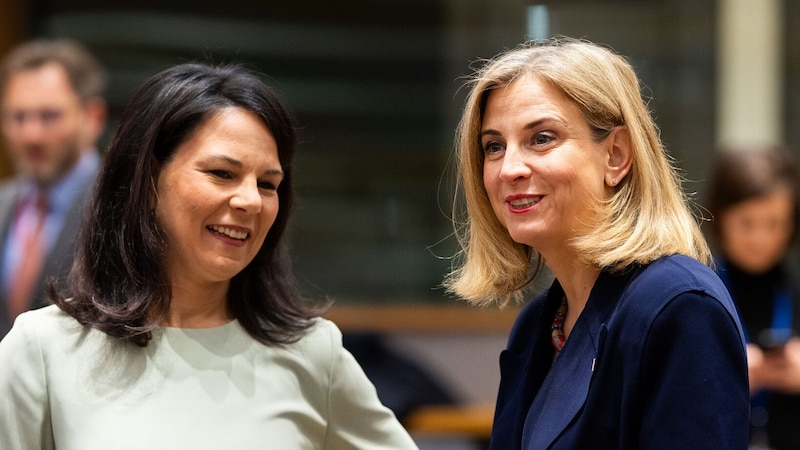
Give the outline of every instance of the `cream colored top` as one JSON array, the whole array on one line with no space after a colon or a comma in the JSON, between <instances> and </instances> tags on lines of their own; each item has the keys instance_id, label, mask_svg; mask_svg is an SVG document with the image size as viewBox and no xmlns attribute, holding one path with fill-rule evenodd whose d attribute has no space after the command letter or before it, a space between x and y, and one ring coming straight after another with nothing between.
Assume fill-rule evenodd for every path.
<instances>
[{"instance_id":1,"label":"cream colored top","mask_svg":"<svg viewBox=\"0 0 800 450\"><path fill-rule=\"evenodd\" d=\"M84 327L53 306L20 315L11 331L0 343L0 450L56 449L60 450L251 449L413 449L417 447L392 413L379 402L374 388L351 355L342 347L340 331L330 322L320 318L304 338L284 348L264 346L250 337L237 321L209 329L158 328L146 349L116 340L101 332Z\"/></svg>"}]
</instances>

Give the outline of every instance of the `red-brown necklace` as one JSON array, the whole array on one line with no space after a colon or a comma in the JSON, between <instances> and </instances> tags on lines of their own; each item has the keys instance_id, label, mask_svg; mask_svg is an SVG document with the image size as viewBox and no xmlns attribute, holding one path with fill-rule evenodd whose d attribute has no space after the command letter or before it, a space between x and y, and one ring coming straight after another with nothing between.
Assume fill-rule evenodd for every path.
<instances>
[{"instance_id":1,"label":"red-brown necklace","mask_svg":"<svg viewBox=\"0 0 800 450\"><path fill-rule=\"evenodd\" d=\"M551 329L551 340L556 352L560 352L565 344L566 338L564 332L564 322L567 311L567 304L566 297L564 296L555 314L554 320Z\"/></svg>"}]
</instances>

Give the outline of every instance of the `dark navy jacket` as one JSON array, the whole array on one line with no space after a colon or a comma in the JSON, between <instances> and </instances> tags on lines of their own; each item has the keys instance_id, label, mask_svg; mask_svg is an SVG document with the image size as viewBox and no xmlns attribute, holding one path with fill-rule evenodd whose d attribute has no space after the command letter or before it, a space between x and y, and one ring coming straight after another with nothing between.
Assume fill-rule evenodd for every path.
<instances>
[{"instance_id":1,"label":"dark navy jacket","mask_svg":"<svg viewBox=\"0 0 800 450\"><path fill-rule=\"evenodd\" d=\"M723 284L709 268L697 261L683 256L668 256L642 267L633 267L621 274L601 273L582 312L555 363L550 338L550 327L563 291L558 282L523 309L512 331L507 349L500 356L501 378L491 442L492 450L585 449L746 449L748 440L749 394L744 339L734 306Z\"/></svg>"}]
</instances>

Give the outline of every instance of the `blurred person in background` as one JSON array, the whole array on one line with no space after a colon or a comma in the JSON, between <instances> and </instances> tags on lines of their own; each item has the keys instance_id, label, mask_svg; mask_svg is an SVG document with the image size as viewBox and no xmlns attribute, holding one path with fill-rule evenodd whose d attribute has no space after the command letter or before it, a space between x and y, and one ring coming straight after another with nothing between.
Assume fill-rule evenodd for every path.
<instances>
[{"instance_id":1,"label":"blurred person in background","mask_svg":"<svg viewBox=\"0 0 800 450\"><path fill-rule=\"evenodd\" d=\"M710 240L714 245L717 272L728 288L739 312L747 340L748 365L751 391L751 447L782 450L800 450L800 339L795 335L800 326L800 273L793 251L798 229L798 214L800 210L800 181L796 164L789 150L779 146L753 146L725 147L719 151L711 175L707 206L713 220L710 225Z\"/></svg>"},{"instance_id":2,"label":"blurred person in background","mask_svg":"<svg viewBox=\"0 0 800 450\"><path fill-rule=\"evenodd\" d=\"M25 43L12 50L0 64L0 109L3 137L15 174L14 178L0 185L0 338L5 335L18 314L47 304L44 285L49 278L63 279L71 267L76 237L86 202L98 170L100 156L95 146L104 128L106 120L106 104L103 98L106 82L105 70L90 52L79 43L68 40L38 40Z\"/></svg>"}]
</instances>

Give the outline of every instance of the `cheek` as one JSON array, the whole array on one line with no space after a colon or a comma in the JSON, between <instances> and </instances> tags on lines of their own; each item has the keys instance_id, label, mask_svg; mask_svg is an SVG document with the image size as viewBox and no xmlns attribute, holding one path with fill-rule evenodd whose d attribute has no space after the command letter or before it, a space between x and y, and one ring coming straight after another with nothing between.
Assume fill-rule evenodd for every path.
<instances>
[{"instance_id":1,"label":"cheek","mask_svg":"<svg viewBox=\"0 0 800 450\"><path fill-rule=\"evenodd\" d=\"M587 172L580 173L572 167L556 167L549 171L546 181L556 195L560 198L566 197L569 204L576 206L584 204L593 195L594 189L593 177Z\"/></svg>"},{"instance_id":2,"label":"cheek","mask_svg":"<svg viewBox=\"0 0 800 450\"><path fill-rule=\"evenodd\" d=\"M769 228L765 229L762 240L765 247L776 253L782 252L784 248L788 247L790 243L791 233L791 229L787 228L786 224L774 224Z\"/></svg>"},{"instance_id":3,"label":"cheek","mask_svg":"<svg viewBox=\"0 0 800 450\"><path fill-rule=\"evenodd\" d=\"M745 239L743 235L737 234L731 234L723 237L721 241L722 248L726 251L725 252L731 255L738 255L743 252L743 247L745 247Z\"/></svg>"},{"instance_id":4,"label":"cheek","mask_svg":"<svg viewBox=\"0 0 800 450\"><path fill-rule=\"evenodd\" d=\"M192 214L192 211L198 207L194 202L195 197L189 194L193 191L182 189L182 184L178 183L172 183L167 179L159 179L157 183L156 206L155 210L158 223L168 235L173 235L180 232L179 230Z\"/></svg>"},{"instance_id":5,"label":"cheek","mask_svg":"<svg viewBox=\"0 0 800 450\"><path fill-rule=\"evenodd\" d=\"M774 237L760 230L733 224L725 228L721 228L721 243L724 250L729 256L735 259L738 264L745 264L755 259L771 258L774 253L779 250L779 246L773 245L777 242Z\"/></svg>"},{"instance_id":6,"label":"cheek","mask_svg":"<svg viewBox=\"0 0 800 450\"><path fill-rule=\"evenodd\" d=\"M176 219L177 211L166 202L163 200L159 200L155 210L155 217L158 225L166 235L168 240L172 240L171 237L176 234Z\"/></svg>"},{"instance_id":7,"label":"cheek","mask_svg":"<svg viewBox=\"0 0 800 450\"><path fill-rule=\"evenodd\" d=\"M719 225L719 240L723 248L730 250L740 246L743 239L744 232L728 220L721 218Z\"/></svg>"},{"instance_id":8,"label":"cheek","mask_svg":"<svg viewBox=\"0 0 800 450\"><path fill-rule=\"evenodd\" d=\"M605 181L605 174L601 165L594 160L582 160L564 169L561 173L561 182L570 187L571 193L575 199L582 199L583 203L594 204L608 198L613 191L608 190Z\"/></svg>"},{"instance_id":9,"label":"cheek","mask_svg":"<svg viewBox=\"0 0 800 450\"><path fill-rule=\"evenodd\" d=\"M502 194L499 192L501 183L497 172L492 171L493 167L491 166L485 166L483 173L483 186L489 205L497 218L502 222L504 216L503 212L505 207L505 201L502 197Z\"/></svg>"},{"instance_id":10,"label":"cheek","mask_svg":"<svg viewBox=\"0 0 800 450\"><path fill-rule=\"evenodd\" d=\"M491 163L487 163L483 165L482 177L482 181L484 189L489 196L490 200L494 201L495 194L497 194L501 183L499 172L499 165Z\"/></svg>"},{"instance_id":11,"label":"cheek","mask_svg":"<svg viewBox=\"0 0 800 450\"><path fill-rule=\"evenodd\" d=\"M55 125L51 132L47 133L43 133L43 135L48 141L61 144L77 139L79 134L79 124L75 123L74 119L65 117Z\"/></svg>"},{"instance_id":12,"label":"cheek","mask_svg":"<svg viewBox=\"0 0 800 450\"><path fill-rule=\"evenodd\" d=\"M261 225L262 229L261 232L262 238L266 236L277 218L279 211L279 204L278 197L276 196L273 198L269 198L264 201L261 213Z\"/></svg>"}]
</instances>

